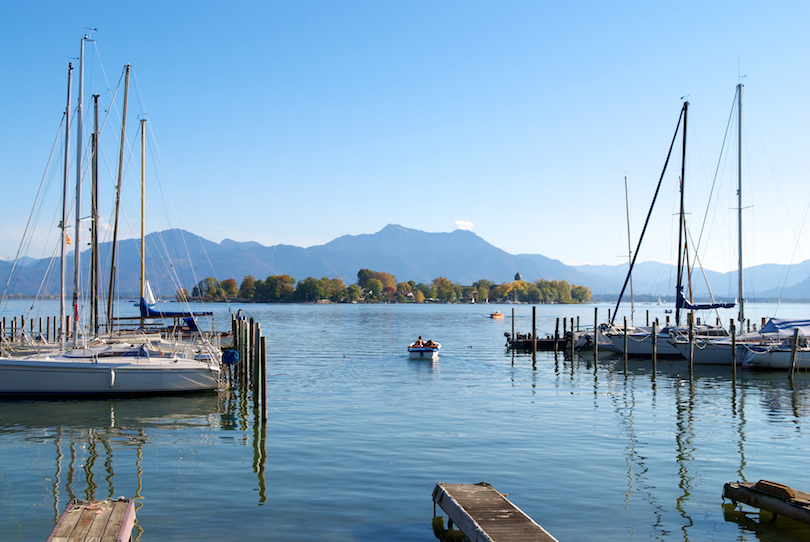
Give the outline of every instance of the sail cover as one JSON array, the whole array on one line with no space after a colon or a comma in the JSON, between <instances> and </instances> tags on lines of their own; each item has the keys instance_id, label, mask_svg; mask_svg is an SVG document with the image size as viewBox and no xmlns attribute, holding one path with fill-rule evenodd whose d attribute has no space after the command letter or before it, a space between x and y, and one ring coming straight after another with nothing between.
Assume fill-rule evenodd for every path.
<instances>
[{"instance_id":1,"label":"sail cover","mask_svg":"<svg viewBox=\"0 0 810 542\"><path fill-rule=\"evenodd\" d=\"M732 308L735 306L735 302L729 303L694 304L686 300L683 295L683 288L682 286L677 289L677 296L676 307L680 309L693 310L708 310L720 308Z\"/></svg>"},{"instance_id":2,"label":"sail cover","mask_svg":"<svg viewBox=\"0 0 810 542\"><path fill-rule=\"evenodd\" d=\"M764 334L775 333L782 337L789 337L793 335L793 329L798 328L803 336L810 336L810 320L786 319L778 319L772 318L761 328L760 333Z\"/></svg>"},{"instance_id":3,"label":"sail cover","mask_svg":"<svg viewBox=\"0 0 810 542\"><path fill-rule=\"evenodd\" d=\"M205 316L209 316L213 314L212 312L199 312L195 313L186 311L184 312L169 312L157 310L149 307L145 299L141 297L140 304L140 316L143 318L163 318L182 317Z\"/></svg>"}]
</instances>

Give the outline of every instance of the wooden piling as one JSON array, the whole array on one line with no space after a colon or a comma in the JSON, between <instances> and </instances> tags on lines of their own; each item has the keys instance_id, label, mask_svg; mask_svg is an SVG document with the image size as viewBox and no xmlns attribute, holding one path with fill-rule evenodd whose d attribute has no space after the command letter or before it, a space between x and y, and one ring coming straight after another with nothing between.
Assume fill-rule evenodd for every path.
<instances>
[{"instance_id":1,"label":"wooden piling","mask_svg":"<svg viewBox=\"0 0 810 542\"><path fill-rule=\"evenodd\" d=\"M261 414L262 420L266 422L267 418L267 376L266 353L266 338L262 336L260 338L260 355L259 359L260 375Z\"/></svg>"},{"instance_id":2,"label":"wooden piling","mask_svg":"<svg viewBox=\"0 0 810 542\"><path fill-rule=\"evenodd\" d=\"M559 326L560 320L561 319L557 318L556 321L554 341L554 352L555 356L557 355L558 351L558 344L560 335L559 334Z\"/></svg>"},{"instance_id":3,"label":"wooden piling","mask_svg":"<svg viewBox=\"0 0 810 542\"><path fill-rule=\"evenodd\" d=\"M657 319L653 322L652 331L652 353L653 375L657 370L657 342L658 324Z\"/></svg>"},{"instance_id":4,"label":"wooden piling","mask_svg":"<svg viewBox=\"0 0 810 542\"><path fill-rule=\"evenodd\" d=\"M730 328L732 349L731 359L732 363L732 374L736 379L737 352L736 343L736 331L735 327L732 321L732 324Z\"/></svg>"},{"instance_id":5,"label":"wooden piling","mask_svg":"<svg viewBox=\"0 0 810 542\"><path fill-rule=\"evenodd\" d=\"M792 340L791 350L790 365L788 378L792 380L795 368L796 353L797 354L798 343L799 327L794 328L794 332Z\"/></svg>"},{"instance_id":6,"label":"wooden piling","mask_svg":"<svg viewBox=\"0 0 810 542\"><path fill-rule=\"evenodd\" d=\"M594 307L594 330L593 343L594 359L596 360L598 356L598 307Z\"/></svg>"}]
</instances>

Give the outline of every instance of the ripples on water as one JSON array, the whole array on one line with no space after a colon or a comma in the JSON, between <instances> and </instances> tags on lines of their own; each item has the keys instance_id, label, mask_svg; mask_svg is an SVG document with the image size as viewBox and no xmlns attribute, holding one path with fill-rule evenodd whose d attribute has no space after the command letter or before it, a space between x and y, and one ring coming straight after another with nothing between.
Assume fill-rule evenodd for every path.
<instances>
[{"instance_id":1,"label":"ripples on water","mask_svg":"<svg viewBox=\"0 0 810 542\"><path fill-rule=\"evenodd\" d=\"M807 540L809 531L780 518L777 527L724 520L721 495L724 482L766 478L808 491L808 375L798 375L791 387L784 373L739 373L735 383L724 368L697 368L692 380L684 362L660 362L654 375L649 362L631 361L625 373L622 360L555 360L553 354L540 353L534 370L530 356L505 351L503 332L512 329L509 316L501 323L487 318L492 306L334 305L237 305L261 323L268 340L269 417L264 441L247 402L228 394L145 399L0 402L0 530L3 540L45 540L69 498L139 497L137 533L141 540L433 540L431 491L437 482L491 483L560 540L624 541L632 537L662 540ZM537 328L552 334L557 316L592 316L591 307L540 306ZM443 343L439 361L409 360L405 347L419 335ZM531 307L517 306L517 328L524 333L531 327ZM217 307L217 322L227 322L227 307Z\"/></svg>"}]
</instances>

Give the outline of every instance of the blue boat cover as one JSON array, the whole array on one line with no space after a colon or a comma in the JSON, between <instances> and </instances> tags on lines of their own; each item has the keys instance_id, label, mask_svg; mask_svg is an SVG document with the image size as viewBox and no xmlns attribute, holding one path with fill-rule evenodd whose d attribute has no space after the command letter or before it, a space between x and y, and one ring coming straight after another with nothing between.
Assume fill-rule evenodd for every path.
<instances>
[{"instance_id":1,"label":"blue boat cover","mask_svg":"<svg viewBox=\"0 0 810 542\"><path fill-rule=\"evenodd\" d=\"M721 308L733 308L736 303L724 303L702 304L694 304L686 300L683 295L683 288L681 285L677 291L676 307L689 310L707 310Z\"/></svg>"},{"instance_id":2,"label":"blue boat cover","mask_svg":"<svg viewBox=\"0 0 810 542\"><path fill-rule=\"evenodd\" d=\"M199 312L195 313L189 312L167 312L154 309L148 306L144 298L141 298L140 303L140 316L143 318L161 318L184 317L205 316L209 316L213 314L212 312Z\"/></svg>"},{"instance_id":3,"label":"blue boat cover","mask_svg":"<svg viewBox=\"0 0 810 542\"><path fill-rule=\"evenodd\" d=\"M775 333L782 337L789 337L793 335L793 330L798 327L802 336L810 336L810 320L786 319L778 319L772 318L761 328L760 333L764 334L769 333Z\"/></svg>"}]
</instances>

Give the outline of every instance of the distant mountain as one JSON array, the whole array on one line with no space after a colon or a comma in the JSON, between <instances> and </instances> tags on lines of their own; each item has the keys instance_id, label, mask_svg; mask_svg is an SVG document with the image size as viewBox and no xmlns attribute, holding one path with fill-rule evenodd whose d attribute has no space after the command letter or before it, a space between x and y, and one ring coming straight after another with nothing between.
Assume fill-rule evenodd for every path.
<instances>
[{"instance_id":1,"label":"distant mountain","mask_svg":"<svg viewBox=\"0 0 810 542\"><path fill-rule=\"evenodd\" d=\"M539 279L560 280L589 287L596 295L615 295L620 292L627 273L627 265L609 266L569 266L559 261L535 254L510 254L492 245L471 231L459 230L448 233L430 233L391 224L374 234L344 235L322 245L304 248L287 245L265 246L255 242L240 242L228 239L215 243L186 231L175 229L151 234L146 237L146 272L154 291L162 297L172 297L179 286L191 290L198 281L207 277L234 278L239 284L247 274L263 280L272 275L287 274L298 280L310 277L342 278L346 284L354 283L359 269L364 268L391 273L401 281L429 282L442 275L455 283L468 285L482 278L499 283L510 282L518 271L524 280L532 282ZM746 269L746 284L758 288L759 297L810 298L810 279L801 280L808 275L808 261L794 266L764 265ZM33 295L38 292L54 295L58 294L58 262L51 266L47 280L42 280L49 267L49 260L32 260L18 265L7 293ZM665 297L674 295L674 266L653 262L638 263L634 270L634 294ZM139 291L139 239L119 241L116 281L120 298L135 298ZM736 298L736 273L719 273L706 271L716 298ZM110 243L101 246L102 276L109 277ZM0 278L7 278L13 263L0 260ZM83 278L89 277L89 251L82 254ZM67 261L68 290L72 290L73 254ZM707 295L708 289L695 279L695 297ZM107 290L109 278L102 280L102 289ZM778 284L788 284L788 288L778 289Z\"/></svg>"}]
</instances>

